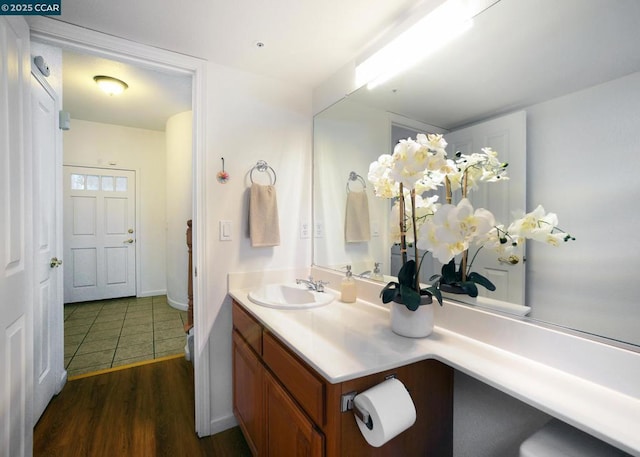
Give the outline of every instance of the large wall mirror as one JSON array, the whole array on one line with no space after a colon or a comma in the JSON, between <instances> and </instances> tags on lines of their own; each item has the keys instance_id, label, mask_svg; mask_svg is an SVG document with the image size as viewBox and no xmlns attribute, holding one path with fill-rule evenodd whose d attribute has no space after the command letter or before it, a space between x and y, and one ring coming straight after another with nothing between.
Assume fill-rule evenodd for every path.
<instances>
[{"instance_id":1,"label":"large wall mirror","mask_svg":"<svg viewBox=\"0 0 640 457\"><path fill-rule=\"evenodd\" d=\"M523 125L522 152L508 142L504 144L515 174L521 166L522 178L514 179L504 191L514 197L511 210L530 210L539 204L559 216L561 227L574 235L577 241L557 247L528 242L526 249L522 283L518 285L521 299L510 299L516 307L526 306L526 319L558 325L620 343L637 351L640 346L640 283L635 276L640 269L640 41L640 2L633 0L501 0L474 18L474 26L457 40L405 73L371 90L363 87L316 116L314 123L314 264L338 270L351 263L355 274L373 271L376 262L387 277L394 271L393 248L389 235L389 200L376 198L367 179L369 164L385 153L390 153L397 139L423 132L445 133L445 138L467 128L511 116L519 117ZM350 192L365 192L368 204L368 241L347 240L345 231L346 203Z\"/></svg>"}]
</instances>

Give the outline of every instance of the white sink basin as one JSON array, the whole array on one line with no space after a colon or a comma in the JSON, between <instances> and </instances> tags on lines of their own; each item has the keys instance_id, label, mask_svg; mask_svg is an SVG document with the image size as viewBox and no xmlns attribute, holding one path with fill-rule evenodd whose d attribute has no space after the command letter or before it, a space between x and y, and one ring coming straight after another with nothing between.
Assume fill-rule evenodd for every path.
<instances>
[{"instance_id":1,"label":"white sink basin","mask_svg":"<svg viewBox=\"0 0 640 457\"><path fill-rule=\"evenodd\" d=\"M335 299L335 296L329 292L318 292L309 290L305 284L286 283L284 284L270 284L262 286L255 290L249 292L248 297L251 301L259 305L272 308L283 309L304 309L322 306L329 304Z\"/></svg>"}]
</instances>

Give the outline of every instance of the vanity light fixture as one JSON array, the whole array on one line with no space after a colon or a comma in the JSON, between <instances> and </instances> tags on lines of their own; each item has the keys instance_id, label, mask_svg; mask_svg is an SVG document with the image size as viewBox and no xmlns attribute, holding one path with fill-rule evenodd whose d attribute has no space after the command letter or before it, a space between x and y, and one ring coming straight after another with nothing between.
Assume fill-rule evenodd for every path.
<instances>
[{"instance_id":1,"label":"vanity light fixture","mask_svg":"<svg viewBox=\"0 0 640 457\"><path fill-rule=\"evenodd\" d=\"M98 75L93 78L97 85L107 94L111 96L120 94L129 87L125 82L113 77L101 75Z\"/></svg>"},{"instance_id":2,"label":"vanity light fixture","mask_svg":"<svg viewBox=\"0 0 640 457\"><path fill-rule=\"evenodd\" d=\"M488 4L487 0L447 0L413 25L408 28L387 44L359 64L355 69L356 88L368 83L367 88L372 89L400 73L471 28L473 16L478 12L479 4Z\"/></svg>"}]
</instances>

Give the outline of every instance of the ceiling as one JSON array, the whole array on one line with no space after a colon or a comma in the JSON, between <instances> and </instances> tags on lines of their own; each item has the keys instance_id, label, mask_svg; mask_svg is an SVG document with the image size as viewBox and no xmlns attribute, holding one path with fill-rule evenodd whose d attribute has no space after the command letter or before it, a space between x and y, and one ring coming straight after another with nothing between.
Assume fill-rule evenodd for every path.
<instances>
[{"instance_id":1,"label":"ceiling","mask_svg":"<svg viewBox=\"0 0 640 457\"><path fill-rule=\"evenodd\" d=\"M311 89L325 80L348 62L354 59L389 27L406 19L416 9L429 8L443 0L269 0L236 0L232 2L219 0L174 2L151 0L112 0L108 2L95 0L65 0L58 20L144 44L184 54ZM191 107L190 78L157 73L119 62L65 52L63 58L63 107L74 118L163 131L166 118ZM121 96L108 97L98 91L92 78L99 73L120 78L129 84L129 89Z\"/></svg>"},{"instance_id":2,"label":"ceiling","mask_svg":"<svg viewBox=\"0 0 640 457\"><path fill-rule=\"evenodd\" d=\"M144 129L164 131L167 119L173 115L191 109L191 78L187 76L162 73L120 62L105 59L90 55L84 55L63 51L63 109L70 113L71 118L103 123L121 125ZM117 78L127 83L128 87L122 95L109 96L100 90L92 78L97 75L105 75Z\"/></svg>"},{"instance_id":3,"label":"ceiling","mask_svg":"<svg viewBox=\"0 0 640 457\"><path fill-rule=\"evenodd\" d=\"M420 3L439 3L435 0L239 0L188 0L177 2L150 0L64 0L60 20L148 45L201 58L227 66L313 88L358 54L373 39L391 24L404 18L410 9ZM263 47L255 46L258 41L264 43Z\"/></svg>"},{"instance_id":4,"label":"ceiling","mask_svg":"<svg viewBox=\"0 0 640 457\"><path fill-rule=\"evenodd\" d=\"M445 128L452 128L536 102L627 74L639 68L640 56L634 49L640 38L640 2L633 0L588 0L528 0L524 1L501 1L476 18L474 27L444 50L430 56L428 61L366 95L367 103ZM60 20L141 43L189 55L311 89L327 79L345 64L357 58L376 38L417 11L429 9L443 0L261 0L161 2L160 6L156 0L113 0L109 2L94 0L65 0ZM164 74L94 57L64 53L64 107L73 118L162 130L168 116L190 108L191 93L189 77ZM97 74L105 74L125 80L131 86L121 97L106 97L97 90L92 78ZM554 46L548 47L543 37L553 37Z\"/></svg>"}]
</instances>

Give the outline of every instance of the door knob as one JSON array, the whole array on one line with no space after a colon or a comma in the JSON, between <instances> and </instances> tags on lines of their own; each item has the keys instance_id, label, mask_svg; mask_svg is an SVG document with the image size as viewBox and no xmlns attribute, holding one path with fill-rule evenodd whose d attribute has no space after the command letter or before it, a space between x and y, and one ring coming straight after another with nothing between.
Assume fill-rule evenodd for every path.
<instances>
[{"instance_id":1,"label":"door knob","mask_svg":"<svg viewBox=\"0 0 640 457\"><path fill-rule=\"evenodd\" d=\"M130 244L134 243L134 241L131 237L130 239L124 241L123 243L128 244L126 243Z\"/></svg>"},{"instance_id":2,"label":"door knob","mask_svg":"<svg viewBox=\"0 0 640 457\"><path fill-rule=\"evenodd\" d=\"M130 234L134 233L134 231L131 227L129 230L128 228L128 233Z\"/></svg>"},{"instance_id":3,"label":"door knob","mask_svg":"<svg viewBox=\"0 0 640 457\"><path fill-rule=\"evenodd\" d=\"M62 260L61 260L56 257L52 257L50 261L50 268L55 268L60 266L61 264L62 266Z\"/></svg>"},{"instance_id":4,"label":"door knob","mask_svg":"<svg viewBox=\"0 0 640 457\"><path fill-rule=\"evenodd\" d=\"M498 258L498 260L499 262L513 265L518 264L520 260L518 256L514 255L510 255L508 258L504 258L502 257Z\"/></svg>"}]
</instances>

